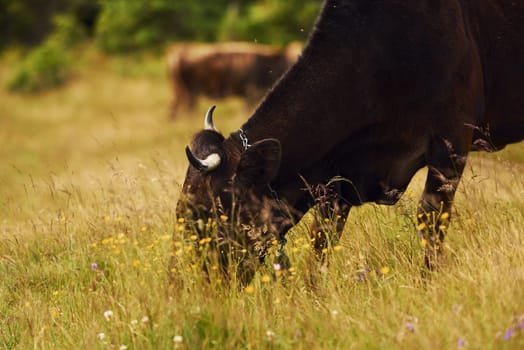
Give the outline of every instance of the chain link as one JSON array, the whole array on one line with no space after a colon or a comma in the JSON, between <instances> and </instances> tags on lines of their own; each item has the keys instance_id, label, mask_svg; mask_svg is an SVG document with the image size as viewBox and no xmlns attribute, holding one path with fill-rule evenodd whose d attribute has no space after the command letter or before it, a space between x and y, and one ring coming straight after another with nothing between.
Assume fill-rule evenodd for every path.
<instances>
[{"instance_id":1,"label":"chain link","mask_svg":"<svg viewBox=\"0 0 524 350\"><path fill-rule=\"evenodd\" d=\"M244 130L241 127L239 130L239 136L242 142L242 144L245 150L252 146L250 145Z\"/></svg>"}]
</instances>

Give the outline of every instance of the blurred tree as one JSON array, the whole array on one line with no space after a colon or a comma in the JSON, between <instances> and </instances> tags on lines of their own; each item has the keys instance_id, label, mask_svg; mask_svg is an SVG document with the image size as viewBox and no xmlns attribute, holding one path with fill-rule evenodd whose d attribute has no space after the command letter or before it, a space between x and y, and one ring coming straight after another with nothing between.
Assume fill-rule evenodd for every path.
<instances>
[{"instance_id":1,"label":"blurred tree","mask_svg":"<svg viewBox=\"0 0 524 350\"><path fill-rule=\"evenodd\" d=\"M75 19L76 25L83 27L87 34L92 33L92 29L99 11L99 6L95 0L0 0L0 50L13 45L31 46L41 43L50 34L54 27L53 20L57 14L68 15Z\"/></svg>"},{"instance_id":2,"label":"blurred tree","mask_svg":"<svg viewBox=\"0 0 524 350\"><path fill-rule=\"evenodd\" d=\"M129 52L163 46L171 41L183 41L244 40L283 44L293 40L305 40L320 6L321 0L204 0L194 1L172 0L0 0L0 50L11 45L32 46L42 43L53 30L53 19L57 14L73 18L70 22L79 27L85 33L84 37L93 37L100 48L107 52Z\"/></svg>"}]
</instances>

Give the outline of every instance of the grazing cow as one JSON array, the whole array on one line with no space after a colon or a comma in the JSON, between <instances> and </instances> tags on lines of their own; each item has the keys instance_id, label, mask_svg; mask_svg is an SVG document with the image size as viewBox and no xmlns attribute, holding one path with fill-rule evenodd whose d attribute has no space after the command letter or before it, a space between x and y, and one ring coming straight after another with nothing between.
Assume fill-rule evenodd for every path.
<instances>
[{"instance_id":1,"label":"grazing cow","mask_svg":"<svg viewBox=\"0 0 524 350\"><path fill-rule=\"evenodd\" d=\"M282 48L251 43L233 42L212 44L194 43L176 44L169 49L167 57L168 74L172 84L174 98L171 108L172 118L182 107L193 108L197 95L205 95L212 98L221 98L234 95L246 98L249 103L255 103L297 59L303 46L297 42L290 43L286 48Z\"/></svg>"},{"instance_id":2,"label":"grazing cow","mask_svg":"<svg viewBox=\"0 0 524 350\"><path fill-rule=\"evenodd\" d=\"M391 205L398 201L416 171L427 165L428 173L417 216L419 233L427 240L425 262L429 269L437 266L454 196L470 150L494 151L524 139L524 2L495 0L399 0L395 1L367 0L326 0L316 25L300 58L265 98L247 122L226 138L216 130L208 114L205 130L194 135L191 145L186 151L190 164L177 209L179 215L217 221L220 252L226 255L235 248L234 242L245 241L252 258L256 253L263 257L265 249L256 249L256 237L267 234L283 240L286 230L312 206L324 216L334 218L333 228L341 231L344 219L352 206L373 202ZM321 252L326 245L321 223L314 219L312 232L316 232L315 248ZM251 279L255 259L247 259L241 276L244 281ZM229 236L228 227L220 222L228 217L227 225L239 227L236 238Z\"/></svg>"}]
</instances>

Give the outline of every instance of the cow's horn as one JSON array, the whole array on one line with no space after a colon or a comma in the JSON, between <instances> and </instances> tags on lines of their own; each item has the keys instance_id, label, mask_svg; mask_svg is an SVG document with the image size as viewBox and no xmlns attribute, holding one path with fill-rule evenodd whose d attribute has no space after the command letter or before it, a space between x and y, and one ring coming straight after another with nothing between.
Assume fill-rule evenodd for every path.
<instances>
[{"instance_id":1,"label":"cow's horn","mask_svg":"<svg viewBox=\"0 0 524 350\"><path fill-rule=\"evenodd\" d=\"M189 146L186 146L185 150L188 159L191 165L195 167L197 170L207 172L211 171L215 169L220 165L221 159L217 153L213 153L208 156L204 159L200 159L195 156L190 150Z\"/></svg>"},{"instance_id":2,"label":"cow's horn","mask_svg":"<svg viewBox=\"0 0 524 350\"><path fill-rule=\"evenodd\" d=\"M216 127L214 126L212 116L213 118L213 112L216 106L214 105L212 105L208 110L205 117L205 130L212 130L217 131Z\"/></svg>"}]
</instances>

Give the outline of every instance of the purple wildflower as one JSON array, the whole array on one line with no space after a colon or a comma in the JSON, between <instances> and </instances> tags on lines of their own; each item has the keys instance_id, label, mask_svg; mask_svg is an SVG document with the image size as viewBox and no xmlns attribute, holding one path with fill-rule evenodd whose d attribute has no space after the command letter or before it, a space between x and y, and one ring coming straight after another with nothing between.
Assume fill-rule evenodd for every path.
<instances>
[{"instance_id":1,"label":"purple wildflower","mask_svg":"<svg viewBox=\"0 0 524 350\"><path fill-rule=\"evenodd\" d=\"M509 328L506 332L504 336L504 341L507 341L511 339L514 333L514 329L513 328Z\"/></svg>"},{"instance_id":2,"label":"purple wildflower","mask_svg":"<svg viewBox=\"0 0 524 350\"><path fill-rule=\"evenodd\" d=\"M411 322L406 322L405 326L408 331L412 333L415 331L415 324Z\"/></svg>"},{"instance_id":3,"label":"purple wildflower","mask_svg":"<svg viewBox=\"0 0 524 350\"><path fill-rule=\"evenodd\" d=\"M92 262L90 267L92 271L97 271L98 267L98 265L95 261L93 264Z\"/></svg>"},{"instance_id":4,"label":"purple wildflower","mask_svg":"<svg viewBox=\"0 0 524 350\"><path fill-rule=\"evenodd\" d=\"M457 342L457 348L459 348L459 349L463 347L466 343L466 342L465 338L459 338Z\"/></svg>"}]
</instances>

